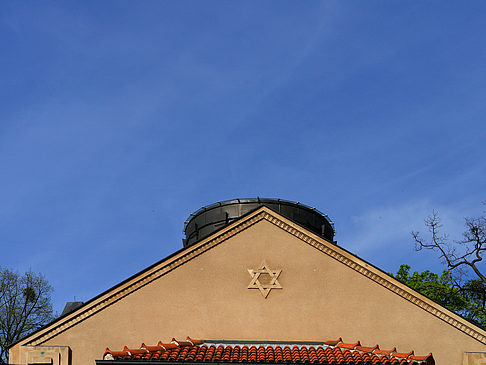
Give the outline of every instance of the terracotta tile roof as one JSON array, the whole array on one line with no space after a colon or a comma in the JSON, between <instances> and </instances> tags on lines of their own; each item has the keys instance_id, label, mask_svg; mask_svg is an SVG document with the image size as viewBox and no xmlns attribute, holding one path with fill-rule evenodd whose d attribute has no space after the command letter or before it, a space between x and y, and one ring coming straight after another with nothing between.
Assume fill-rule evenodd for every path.
<instances>
[{"instance_id":1,"label":"terracotta tile roof","mask_svg":"<svg viewBox=\"0 0 486 365\"><path fill-rule=\"evenodd\" d=\"M218 363L291 363L300 364L304 363L317 364L369 364L432 365L436 364L431 353L425 356L415 356L413 351L406 353L398 353L395 348L388 350L381 350L378 345L371 347L362 346L359 341L355 343L343 343L341 339L319 343L312 343L254 342L244 343L240 341L231 342L194 340L188 337L185 342L173 339L169 344L160 342L154 346L141 345L140 348L132 349L125 347L120 351L111 351L108 347L103 355L103 360L133 361L201 363L205 362Z\"/></svg>"}]
</instances>

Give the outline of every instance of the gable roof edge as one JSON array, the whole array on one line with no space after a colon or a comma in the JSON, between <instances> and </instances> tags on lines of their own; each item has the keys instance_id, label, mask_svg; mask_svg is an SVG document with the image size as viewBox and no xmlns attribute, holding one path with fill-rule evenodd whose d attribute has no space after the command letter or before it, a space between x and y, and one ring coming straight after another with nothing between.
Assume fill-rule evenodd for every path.
<instances>
[{"instance_id":1,"label":"gable roof edge","mask_svg":"<svg viewBox=\"0 0 486 365\"><path fill-rule=\"evenodd\" d=\"M10 348L19 344L22 345L37 346L47 341L51 338L93 315L128 295L171 271L221 243L238 233L263 219L264 215L262 208L269 208L263 207L247 214L247 215L216 232L212 235L188 247L181 249L143 270L93 298L80 307L64 316L58 318L43 327L12 344Z\"/></svg>"},{"instance_id":2,"label":"gable roof edge","mask_svg":"<svg viewBox=\"0 0 486 365\"><path fill-rule=\"evenodd\" d=\"M57 319L13 344L11 348L17 344L34 346L42 344L58 334L70 328L137 290L223 242L242 231L262 220L266 220L348 267L419 307L480 342L486 345L486 331L485 331L412 289L371 264L342 248L318 236L266 207L263 206L259 208L202 240L186 248L181 249L116 285L90 300L74 311Z\"/></svg>"},{"instance_id":3,"label":"gable roof edge","mask_svg":"<svg viewBox=\"0 0 486 365\"><path fill-rule=\"evenodd\" d=\"M486 345L486 331L473 324L451 311L397 280L378 268L346 250L306 230L303 232L301 227L289 220L272 211L266 211L264 219L284 230L325 254L338 261L364 276L389 290L459 330L480 342Z\"/></svg>"}]
</instances>

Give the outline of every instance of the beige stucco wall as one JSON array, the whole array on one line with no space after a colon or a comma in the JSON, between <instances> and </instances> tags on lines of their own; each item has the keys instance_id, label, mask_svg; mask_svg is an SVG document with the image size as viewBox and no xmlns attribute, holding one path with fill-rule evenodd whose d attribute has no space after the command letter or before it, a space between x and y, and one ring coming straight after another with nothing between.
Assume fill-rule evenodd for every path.
<instances>
[{"instance_id":1,"label":"beige stucco wall","mask_svg":"<svg viewBox=\"0 0 486 365\"><path fill-rule=\"evenodd\" d=\"M474 353L466 352L468 353L464 353L463 361L463 365L486 365L486 352L478 353Z\"/></svg>"},{"instance_id":2,"label":"beige stucco wall","mask_svg":"<svg viewBox=\"0 0 486 365\"><path fill-rule=\"evenodd\" d=\"M187 335L199 339L276 340L327 340L342 337L345 342L361 341L364 346L379 344L382 349L390 349L396 345L398 352L407 352L413 349L417 355L425 355L432 351L438 365L462 364L464 352L486 351L485 345L295 237L266 220L261 221L190 261L47 341L44 345L67 345L72 349L72 365L93 364L95 359L100 359L106 347L119 351L125 345L138 348L143 341L150 346L160 340L169 342L172 337L184 339ZM272 269L282 269L279 281L284 289L272 290L266 300L257 290L246 289L251 279L247 269L257 268L264 259ZM11 363L21 362L18 349L13 347Z\"/></svg>"}]
</instances>

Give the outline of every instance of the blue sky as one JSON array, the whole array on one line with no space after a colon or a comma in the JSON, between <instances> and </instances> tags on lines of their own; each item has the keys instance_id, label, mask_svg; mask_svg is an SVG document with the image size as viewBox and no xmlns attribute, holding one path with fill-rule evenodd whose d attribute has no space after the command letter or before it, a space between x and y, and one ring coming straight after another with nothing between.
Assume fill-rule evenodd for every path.
<instances>
[{"instance_id":1,"label":"blue sky","mask_svg":"<svg viewBox=\"0 0 486 365\"><path fill-rule=\"evenodd\" d=\"M66 301L85 301L182 247L183 221L201 206L237 197L276 197L303 202L328 214L335 223L337 243L384 270L395 272L403 262L418 270L443 270L435 253L415 253L410 230L423 230L423 218L437 208L451 238L460 238L464 217L483 214L486 182L485 145L486 58L484 2L231 2L125 2L121 1L51 2L11 2L0 3L0 240L2 247L0 266L44 273L54 288L54 308L60 312Z\"/></svg>"}]
</instances>

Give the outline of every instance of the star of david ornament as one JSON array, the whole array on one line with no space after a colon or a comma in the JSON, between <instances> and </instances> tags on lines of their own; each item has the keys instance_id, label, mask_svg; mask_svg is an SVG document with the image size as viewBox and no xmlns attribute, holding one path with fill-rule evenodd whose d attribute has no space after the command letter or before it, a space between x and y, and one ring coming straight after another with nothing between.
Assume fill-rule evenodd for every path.
<instances>
[{"instance_id":1,"label":"star of david ornament","mask_svg":"<svg viewBox=\"0 0 486 365\"><path fill-rule=\"evenodd\" d=\"M278 277L282 271L281 269L276 270L270 269L264 260L258 269L247 269L252 279L249 285L248 284L248 289L259 289L263 297L266 299L272 289L282 289L282 287L278 281ZM269 280L265 281L262 279L267 275L269 276Z\"/></svg>"}]
</instances>

